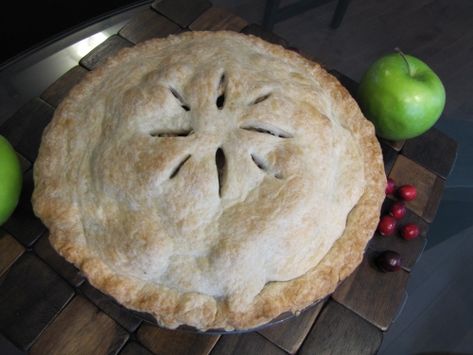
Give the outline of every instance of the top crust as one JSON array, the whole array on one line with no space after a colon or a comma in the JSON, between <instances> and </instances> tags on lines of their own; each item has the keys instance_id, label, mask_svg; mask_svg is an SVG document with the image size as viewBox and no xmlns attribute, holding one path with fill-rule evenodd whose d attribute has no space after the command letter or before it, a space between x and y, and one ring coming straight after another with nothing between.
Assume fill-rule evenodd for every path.
<instances>
[{"instance_id":1,"label":"top crust","mask_svg":"<svg viewBox=\"0 0 473 355\"><path fill-rule=\"evenodd\" d=\"M332 292L360 263L366 245L376 227L384 195L385 179L381 151L371 123L364 118L356 103L338 81L320 66L293 52L255 37L229 32L188 32L163 39L154 39L121 51L79 83L61 104L44 133L34 171L35 189L33 195L34 210L50 230L50 241L58 252L83 271L91 283L129 308L153 314L161 325L172 328L185 324L200 328L246 329L260 325L287 311L296 312Z\"/></svg>"}]
</instances>

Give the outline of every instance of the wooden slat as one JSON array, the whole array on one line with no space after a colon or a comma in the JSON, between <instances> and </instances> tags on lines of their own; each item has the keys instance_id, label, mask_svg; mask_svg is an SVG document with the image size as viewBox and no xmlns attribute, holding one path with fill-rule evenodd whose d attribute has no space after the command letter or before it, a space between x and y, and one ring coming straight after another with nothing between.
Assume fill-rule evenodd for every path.
<instances>
[{"instance_id":1,"label":"wooden slat","mask_svg":"<svg viewBox=\"0 0 473 355\"><path fill-rule=\"evenodd\" d=\"M424 211L423 217L426 221L431 222L433 221L437 213L438 208L443 194L445 181L441 177L437 177L431 190L428 202Z\"/></svg>"},{"instance_id":2,"label":"wooden slat","mask_svg":"<svg viewBox=\"0 0 473 355\"><path fill-rule=\"evenodd\" d=\"M79 64L89 70L93 70L105 62L107 58L116 54L121 49L133 46L133 43L117 35L113 35L96 47L90 52L80 60Z\"/></svg>"},{"instance_id":3,"label":"wooden slat","mask_svg":"<svg viewBox=\"0 0 473 355\"><path fill-rule=\"evenodd\" d=\"M81 296L76 296L41 335L34 345L31 350L32 355L40 355L85 354L117 354L119 350L128 339L129 334L104 313L99 311L94 305Z\"/></svg>"},{"instance_id":4,"label":"wooden slat","mask_svg":"<svg viewBox=\"0 0 473 355\"><path fill-rule=\"evenodd\" d=\"M19 243L10 235L4 231L0 230L0 276L7 271L10 266L23 254L24 250L23 246Z\"/></svg>"},{"instance_id":5,"label":"wooden slat","mask_svg":"<svg viewBox=\"0 0 473 355\"><path fill-rule=\"evenodd\" d=\"M415 264L422 253L427 242L427 234L429 226L424 220L411 211L407 210L406 216L402 220L398 221L398 227L394 235L388 236L382 236L376 232L369 244L369 247L377 251L392 250L397 252L401 255L403 268L410 271ZM420 235L416 238L408 241L402 238L399 228L408 223L414 223L418 225L421 231ZM382 215L387 214L391 205L395 202L390 199L386 199L382 209Z\"/></svg>"},{"instance_id":6,"label":"wooden slat","mask_svg":"<svg viewBox=\"0 0 473 355\"><path fill-rule=\"evenodd\" d=\"M166 17L177 24L182 27L187 27L198 17L206 10L211 6L210 2L206 0L195 0L191 1L185 0L158 0L152 3L152 7Z\"/></svg>"},{"instance_id":7,"label":"wooden slat","mask_svg":"<svg viewBox=\"0 0 473 355\"><path fill-rule=\"evenodd\" d=\"M170 330L147 324L142 324L137 332L137 338L142 344L154 353L158 355L162 354L164 355L171 354L175 355L186 354L191 354L200 355L209 354L220 336L213 335L205 335L189 332Z\"/></svg>"},{"instance_id":8,"label":"wooden slat","mask_svg":"<svg viewBox=\"0 0 473 355\"><path fill-rule=\"evenodd\" d=\"M287 41L281 37L271 32L265 30L259 25L254 24L250 24L250 25L244 28L241 32L245 34L250 34L261 38L267 41L272 43L281 45L285 47L289 46Z\"/></svg>"},{"instance_id":9,"label":"wooden slat","mask_svg":"<svg viewBox=\"0 0 473 355\"><path fill-rule=\"evenodd\" d=\"M34 215L31 202L31 197L34 187L32 170L29 170L23 177L23 184L19 202L17 207L10 218L4 223L3 228L24 245L27 246L31 246L46 230L44 226L38 218Z\"/></svg>"},{"instance_id":10,"label":"wooden slat","mask_svg":"<svg viewBox=\"0 0 473 355\"><path fill-rule=\"evenodd\" d=\"M395 150L399 152L403 147L405 143L405 140L397 141L392 141L381 138L380 137L380 141L381 141L385 144L391 147Z\"/></svg>"},{"instance_id":11,"label":"wooden slat","mask_svg":"<svg viewBox=\"0 0 473 355\"><path fill-rule=\"evenodd\" d=\"M385 273L378 270L373 264L377 252L370 249L368 249L362 263L356 271L343 282L336 290L332 296L335 300L359 315L382 330L386 330L390 325L397 314L403 298L408 279L408 273L402 269L396 272Z\"/></svg>"},{"instance_id":12,"label":"wooden slat","mask_svg":"<svg viewBox=\"0 0 473 355\"><path fill-rule=\"evenodd\" d=\"M152 355L152 353L138 343L133 341L128 343L127 343L124 348L120 351L120 355Z\"/></svg>"},{"instance_id":13,"label":"wooden slat","mask_svg":"<svg viewBox=\"0 0 473 355\"><path fill-rule=\"evenodd\" d=\"M92 286L86 281L80 287L80 289L86 297L90 300L103 311L107 314L122 326L130 332L132 332L137 329L141 322L141 320L136 317L128 310L124 307L120 305L113 299L111 297L104 294Z\"/></svg>"},{"instance_id":14,"label":"wooden slat","mask_svg":"<svg viewBox=\"0 0 473 355\"><path fill-rule=\"evenodd\" d=\"M406 203L407 207L428 222L432 222L436 213L442 196L444 183L443 179L418 164L407 158L401 154L397 158L389 175L395 182L397 187L406 184L411 184L417 187L417 196L415 200Z\"/></svg>"},{"instance_id":15,"label":"wooden slat","mask_svg":"<svg viewBox=\"0 0 473 355\"><path fill-rule=\"evenodd\" d=\"M20 165L22 173L24 173L31 168L31 162L30 162L24 157L19 153L17 151L16 154L20 163Z\"/></svg>"},{"instance_id":16,"label":"wooden slat","mask_svg":"<svg viewBox=\"0 0 473 355\"><path fill-rule=\"evenodd\" d=\"M41 139L42 132L53 116L54 108L41 99L34 98L20 108L16 113L0 126L0 134L7 138L14 148L27 159L33 162L36 158Z\"/></svg>"},{"instance_id":17,"label":"wooden slat","mask_svg":"<svg viewBox=\"0 0 473 355\"><path fill-rule=\"evenodd\" d=\"M74 293L71 287L38 258L27 252L17 260L6 274L4 280L0 285L0 330L20 348L25 349L29 348L33 342L72 297Z\"/></svg>"},{"instance_id":18,"label":"wooden slat","mask_svg":"<svg viewBox=\"0 0 473 355\"><path fill-rule=\"evenodd\" d=\"M429 131L422 135L413 139L406 141L402 151L403 155L418 163L429 170L439 175L444 178L447 178L451 171L455 160L458 146L457 142L443 133L433 127Z\"/></svg>"},{"instance_id":19,"label":"wooden slat","mask_svg":"<svg viewBox=\"0 0 473 355\"><path fill-rule=\"evenodd\" d=\"M41 94L41 98L52 106L56 108L67 95L71 89L83 79L88 72L89 71L80 66L75 66L68 71L64 74L52 84Z\"/></svg>"},{"instance_id":20,"label":"wooden slat","mask_svg":"<svg viewBox=\"0 0 473 355\"><path fill-rule=\"evenodd\" d=\"M300 355L311 354L375 354L380 346L382 341L382 332L378 329L341 305L331 300L322 311L313 328L306 339L299 353Z\"/></svg>"},{"instance_id":21,"label":"wooden slat","mask_svg":"<svg viewBox=\"0 0 473 355\"><path fill-rule=\"evenodd\" d=\"M84 277L83 277L78 269L74 267L74 265L68 262L54 250L49 241L48 232L40 238L40 240L34 245L34 250L39 257L49 265L52 269L58 273L69 282L72 286L78 286L84 281Z\"/></svg>"},{"instance_id":22,"label":"wooden slat","mask_svg":"<svg viewBox=\"0 0 473 355\"><path fill-rule=\"evenodd\" d=\"M135 44L155 37L164 37L170 34L176 33L180 31L180 27L175 24L161 15L150 9L146 9L134 17L119 31L119 35L131 42Z\"/></svg>"},{"instance_id":23,"label":"wooden slat","mask_svg":"<svg viewBox=\"0 0 473 355\"><path fill-rule=\"evenodd\" d=\"M285 352L269 341L257 333L250 333L235 335L222 335L212 351L212 355L219 355L223 354L228 355L237 355L241 354L250 355L272 355L285 354Z\"/></svg>"},{"instance_id":24,"label":"wooden slat","mask_svg":"<svg viewBox=\"0 0 473 355\"><path fill-rule=\"evenodd\" d=\"M280 324L269 327L259 332L263 336L286 351L292 354L298 350L311 328L316 318L320 312L325 302L326 301L320 301L315 305L304 311L298 316L288 320L284 321Z\"/></svg>"},{"instance_id":25,"label":"wooden slat","mask_svg":"<svg viewBox=\"0 0 473 355\"><path fill-rule=\"evenodd\" d=\"M239 32L249 24L243 19L237 16L225 9L218 7L214 6L210 8L194 21L189 27L192 31L209 31L226 30Z\"/></svg>"},{"instance_id":26,"label":"wooden slat","mask_svg":"<svg viewBox=\"0 0 473 355\"><path fill-rule=\"evenodd\" d=\"M385 174L388 176L393 166L398 154L398 152L388 145L383 142L379 142L382 150L384 164Z\"/></svg>"}]
</instances>

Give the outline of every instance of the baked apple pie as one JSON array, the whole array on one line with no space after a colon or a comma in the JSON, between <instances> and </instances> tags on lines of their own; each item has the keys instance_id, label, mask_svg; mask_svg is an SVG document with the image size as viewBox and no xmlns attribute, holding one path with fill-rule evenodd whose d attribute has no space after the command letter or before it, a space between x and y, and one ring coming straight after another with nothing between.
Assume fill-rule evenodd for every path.
<instances>
[{"instance_id":1,"label":"baked apple pie","mask_svg":"<svg viewBox=\"0 0 473 355\"><path fill-rule=\"evenodd\" d=\"M162 326L173 328L185 324L199 328L246 329L260 325L287 311L296 312L332 292L360 263L367 243L376 227L386 182L380 148L371 123L364 118L357 105L344 88L320 66L293 52L255 37L229 32L189 32L162 39L155 39L121 51L79 83L61 104L43 135L39 155L34 167L35 190L33 196L34 210L49 229L51 243L57 251L81 270L93 285L131 309L151 313Z\"/></svg>"}]
</instances>

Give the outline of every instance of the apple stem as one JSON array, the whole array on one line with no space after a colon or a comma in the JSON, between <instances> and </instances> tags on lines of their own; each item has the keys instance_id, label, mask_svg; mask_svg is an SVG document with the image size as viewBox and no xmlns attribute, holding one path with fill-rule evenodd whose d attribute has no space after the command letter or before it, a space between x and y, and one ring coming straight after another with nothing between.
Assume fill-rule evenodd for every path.
<instances>
[{"instance_id":1,"label":"apple stem","mask_svg":"<svg viewBox=\"0 0 473 355\"><path fill-rule=\"evenodd\" d=\"M408 72L410 76L414 76L413 75L410 64L409 63L406 56L402 51L400 48L396 47L395 50L396 51L398 52L405 62L407 66Z\"/></svg>"}]
</instances>

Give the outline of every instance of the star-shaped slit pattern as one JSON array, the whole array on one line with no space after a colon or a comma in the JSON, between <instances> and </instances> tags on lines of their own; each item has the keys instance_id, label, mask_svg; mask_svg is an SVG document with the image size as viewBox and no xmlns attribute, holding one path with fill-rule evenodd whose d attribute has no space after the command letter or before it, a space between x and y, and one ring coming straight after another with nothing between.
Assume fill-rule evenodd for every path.
<instances>
[{"instance_id":1,"label":"star-shaped slit pattern","mask_svg":"<svg viewBox=\"0 0 473 355\"><path fill-rule=\"evenodd\" d=\"M242 125L237 129L258 133L275 137L281 139L288 139L293 138L292 134L272 124L264 123L259 124L254 123ZM228 174L227 167L227 161L223 147L221 146L215 150L215 161L218 185L218 193L221 198L226 175ZM257 153L251 153L250 156L254 164L262 171L268 175L280 180L284 178L282 172L268 162L264 157ZM228 77L223 71L216 86L215 105L219 111L223 111L228 100L227 94ZM195 133L191 127L186 129L157 129L150 132L151 137L164 138L168 138L187 137ZM184 114L191 111L191 107L187 101L179 91L173 87L169 87L170 94L176 99L178 104L182 109ZM169 179L174 179L179 173L181 169L191 158L192 154L187 154L180 159L177 164L172 170ZM269 92L262 95L260 95L250 102L249 106L259 105L272 97L273 93Z\"/></svg>"}]
</instances>

